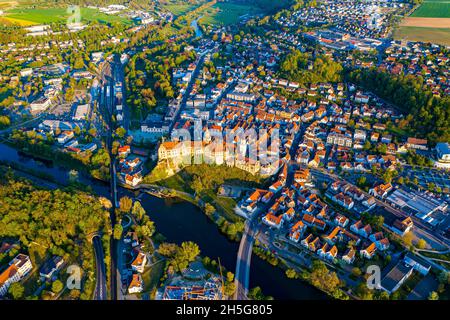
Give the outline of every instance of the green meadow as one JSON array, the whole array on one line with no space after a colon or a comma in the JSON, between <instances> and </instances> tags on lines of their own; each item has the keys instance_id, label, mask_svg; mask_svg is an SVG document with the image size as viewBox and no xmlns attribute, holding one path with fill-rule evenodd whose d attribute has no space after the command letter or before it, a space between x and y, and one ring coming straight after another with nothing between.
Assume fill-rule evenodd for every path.
<instances>
[{"instance_id":1,"label":"green meadow","mask_svg":"<svg viewBox=\"0 0 450 320\"><path fill-rule=\"evenodd\" d=\"M163 5L163 9L164 8L172 13L176 16L178 16L186 14L188 12L193 10L196 6L197 5L185 4L166 4L168 5Z\"/></svg>"},{"instance_id":2,"label":"green meadow","mask_svg":"<svg viewBox=\"0 0 450 320\"><path fill-rule=\"evenodd\" d=\"M427 0L416 10L415 10L411 17L417 17L440 18L450 18L450 0Z\"/></svg>"},{"instance_id":3,"label":"green meadow","mask_svg":"<svg viewBox=\"0 0 450 320\"><path fill-rule=\"evenodd\" d=\"M207 10L204 15L200 21L200 23L204 24L208 24L227 25L234 24L238 22L241 16L248 14L253 15L262 13L261 9L255 6L251 5L245 5L229 3L217 3Z\"/></svg>"}]
</instances>

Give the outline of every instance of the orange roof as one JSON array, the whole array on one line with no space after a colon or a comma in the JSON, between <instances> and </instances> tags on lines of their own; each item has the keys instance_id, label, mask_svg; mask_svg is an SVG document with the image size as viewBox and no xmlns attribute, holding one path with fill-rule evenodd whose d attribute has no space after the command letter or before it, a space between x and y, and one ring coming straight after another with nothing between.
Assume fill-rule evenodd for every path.
<instances>
[{"instance_id":1,"label":"orange roof","mask_svg":"<svg viewBox=\"0 0 450 320\"><path fill-rule=\"evenodd\" d=\"M18 271L18 270L15 264L12 264L4 271L0 274L0 286L7 282L7 280L14 276Z\"/></svg>"},{"instance_id":2,"label":"orange roof","mask_svg":"<svg viewBox=\"0 0 450 320\"><path fill-rule=\"evenodd\" d=\"M143 252L139 252L137 256L132 263L133 266L140 266L142 265L144 261L145 255Z\"/></svg>"},{"instance_id":3,"label":"orange roof","mask_svg":"<svg viewBox=\"0 0 450 320\"><path fill-rule=\"evenodd\" d=\"M325 236L325 239L329 239L330 240L334 239L341 230L341 227L337 226L338 227L335 227L329 235Z\"/></svg>"},{"instance_id":4,"label":"orange roof","mask_svg":"<svg viewBox=\"0 0 450 320\"><path fill-rule=\"evenodd\" d=\"M140 275L138 274L133 274L132 280L129 286L129 288L140 287L141 287L142 283L142 279Z\"/></svg>"},{"instance_id":5,"label":"orange roof","mask_svg":"<svg viewBox=\"0 0 450 320\"><path fill-rule=\"evenodd\" d=\"M265 216L266 220L267 220L278 225L279 224L281 223L282 216L280 215L281 216L276 216L272 214L271 215L270 213Z\"/></svg>"},{"instance_id":6,"label":"orange roof","mask_svg":"<svg viewBox=\"0 0 450 320\"><path fill-rule=\"evenodd\" d=\"M374 243L370 244L372 245L368 245L370 246L366 248L365 251L370 255L371 255L375 252L377 248L376 249L376 244Z\"/></svg>"},{"instance_id":7,"label":"orange roof","mask_svg":"<svg viewBox=\"0 0 450 320\"><path fill-rule=\"evenodd\" d=\"M168 150L173 149L177 147L179 142L175 141L166 141L168 142L164 142L160 145L163 147Z\"/></svg>"}]
</instances>

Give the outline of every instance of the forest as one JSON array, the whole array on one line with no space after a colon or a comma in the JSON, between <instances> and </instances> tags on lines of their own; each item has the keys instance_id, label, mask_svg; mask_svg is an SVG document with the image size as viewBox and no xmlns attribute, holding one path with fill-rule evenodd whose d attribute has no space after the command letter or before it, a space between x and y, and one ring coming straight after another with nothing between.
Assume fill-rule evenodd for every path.
<instances>
[{"instance_id":1,"label":"forest","mask_svg":"<svg viewBox=\"0 0 450 320\"><path fill-rule=\"evenodd\" d=\"M35 187L28 181L15 177L12 172L1 169L0 174L0 225L0 240L9 239L20 243L20 251L31 255L34 267L38 268L41 261L33 260L34 255L30 254L33 248L39 247L43 257L54 255L62 256L73 263L79 264L85 274L84 289L80 297L84 299L90 299L95 281L93 248L88 237L94 232L103 232L106 239L110 233L109 213L102 204L99 198L83 192L68 190L48 190Z\"/></svg>"},{"instance_id":2,"label":"forest","mask_svg":"<svg viewBox=\"0 0 450 320\"><path fill-rule=\"evenodd\" d=\"M288 80L297 82L301 84L324 82L338 82L342 80L343 67L338 62L332 61L329 57L321 56L314 58L308 53L303 53L298 50L293 50L282 60L280 68L280 75Z\"/></svg>"}]
</instances>

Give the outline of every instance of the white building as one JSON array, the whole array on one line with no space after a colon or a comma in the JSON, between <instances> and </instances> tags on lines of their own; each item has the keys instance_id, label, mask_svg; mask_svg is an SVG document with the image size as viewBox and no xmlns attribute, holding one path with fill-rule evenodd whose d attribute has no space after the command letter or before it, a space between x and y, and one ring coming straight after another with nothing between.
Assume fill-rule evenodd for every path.
<instances>
[{"instance_id":1,"label":"white building","mask_svg":"<svg viewBox=\"0 0 450 320\"><path fill-rule=\"evenodd\" d=\"M46 110L51 104L51 99L47 97L40 97L31 103L30 106L32 112L41 112Z\"/></svg>"},{"instance_id":2,"label":"white building","mask_svg":"<svg viewBox=\"0 0 450 320\"><path fill-rule=\"evenodd\" d=\"M0 274L0 297L4 296L7 292L9 287L11 284L19 281L31 271L33 267L29 256L22 254L18 254L10 263L7 269Z\"/></svg>"},{"instance_id":3,"label":"white building","mask_svg":"<svg viewBox=\"0 0 450 320\"><path fill-rule=\"evenodd\" d=\"M450 148L449 143L437 143L436 147L437 157L439 161L444 162L450 162Z\"/></svg>"}]
</instances>

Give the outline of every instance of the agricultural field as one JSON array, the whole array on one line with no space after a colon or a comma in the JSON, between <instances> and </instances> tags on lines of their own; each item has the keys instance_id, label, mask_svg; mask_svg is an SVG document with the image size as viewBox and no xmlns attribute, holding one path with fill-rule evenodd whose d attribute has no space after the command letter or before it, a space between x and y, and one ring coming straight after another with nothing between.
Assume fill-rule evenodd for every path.
<instances>
[{"instance_id":1,"label":"agricultural field","mask_svg":"<svg viewBox=\"0 0 450 320\"><path fill-rule=\"evenodd\" d=\"M412 13L411 17L418 17L441 18L450 18L450 0L425 0L423 4L416 10Z\"/></svg>"},{"instance_id":2,"label":"agricultural field","mask_svg":"<svg viewBox=\"0 0 450 320\"><path fill-rule=\"evenodd\" d=\"M166 4L168 5L163 5L163 8L169 11L176 16L178 16L186 14L187 12L191 11L196 7L198 7L196 5L188 4Z\"/></svg>"},{"instance_id":3,"label":"agricultural field","mask_svg":"<svg viewBox=\"0 0 450 320\"><path fill-rule=\"evenodd\" d=\"M444 45L450 45L450 28L436 28L420 27L416 27L400 26L394 33L394 39L402 39L410 41L414 41L429 42Z\"/></svg>"},{"instance_id":4,"label":"agricultural field","mask_svg":"<svg viewBox=\"0 0 450 320\"><path fill-rule=\"evenodd\" d=\"M425 0L410 16L405 18L394 32L394 38L415 41L430 42L443 45L450 45L450 0Z\"/></svg>"},{"instance_id":5,"label":"agricultural field","mask_svg":"<svg viewBox=\"0 0 450 320\"><path fill-rule=\"evenodd\" d=\"M209 24L228 25L237 23L242 16L249 15L255 15L263 13L261 9L255 6L251 5L245 5L229 3L217 3L207 10L204 15L199 22L202 24Z\"/></svg>"},{"instance_id":6,"label":"agricultural field","mask_svg":"<svg viewBox=\"0 0 450 320\"><path fill-rule=\"evenodd\" d=\"M39 24L58 23L65 22L69 16L65 8L12 8L14 9L7 10L2 17L5 20L25 26ZM81 19L85 22L95 22L93 21L108 23L120 22L121 23L132 23L128 19L117 16L104 14L95 9L81 8Z\"/></svg>"}]
</instances>

